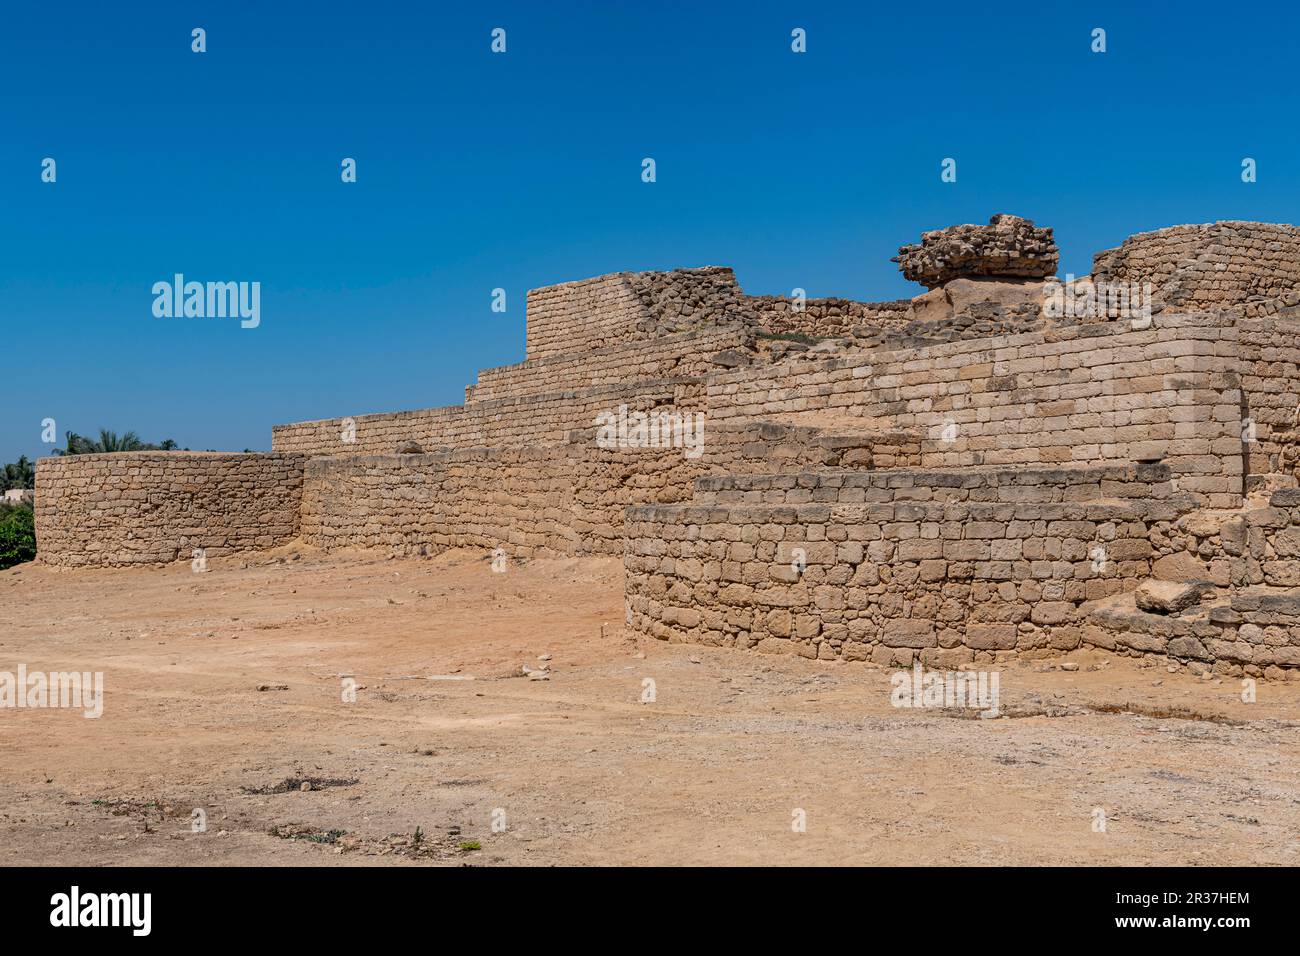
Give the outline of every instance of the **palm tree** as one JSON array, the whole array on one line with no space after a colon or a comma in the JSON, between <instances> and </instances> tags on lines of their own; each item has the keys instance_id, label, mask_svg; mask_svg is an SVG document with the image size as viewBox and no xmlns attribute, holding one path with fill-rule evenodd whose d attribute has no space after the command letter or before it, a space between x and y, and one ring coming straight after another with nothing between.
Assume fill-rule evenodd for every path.
<instances>
[{"instance_id":1,"label":"palm tree","mask_svg":"<svg viewBox=\"0 0 1300 956\"><path fill-rule=\"evenodd\" d=\"M128 431L119 436L115 431L100 429L98 440L92 440L71 431L66 432L66 448L53 450L54 455L70 455L159 450L169 451L178 449L177 443L171 439L166 439L159 444L143 443L136 432Z\"/></svg>"},{"instance_id":2,"label":"palm tree","mask_svg":"<svg viewBox=\"0 0 1300 956\"><path fill-rule=\"evenodd\" d=\"M34 488L35 466L24 454L14 463L5 464L0 475L0 491L12 489L29 489Z\"/></svg>"},{"instance_id":3,"label":"palm tree","mask_svg":"<svg viewBox=\"0 0 1300 956\"><path fill-rule=\"evenodd\" d=\"M127 431L120 436L111 430L100 429L100 437L96 445L96 452L123 452L144 450L146 446L140 440L138 434L133 431Z\"/></svg>"},{"instance_id":4,"label":"palm tree","mask_svg":"<svg viewBox=\"0 0 1300 956\"><path fill-rule=\"evenodd\" d=\"M89 454L95 452L94 442L71 431L65 433L67 446L63 449L54 449L54 455L66 455Z\"/></svg>"}]
</instances>

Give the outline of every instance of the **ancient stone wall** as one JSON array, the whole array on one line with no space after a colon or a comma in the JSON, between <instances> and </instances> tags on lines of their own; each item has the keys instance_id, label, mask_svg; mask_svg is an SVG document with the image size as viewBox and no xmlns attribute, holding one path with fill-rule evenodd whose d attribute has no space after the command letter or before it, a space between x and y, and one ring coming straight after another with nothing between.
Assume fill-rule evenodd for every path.
<instances>
[{"instance_id":1,"label":"ancient stone wall","mask_svg":"<svg viewBox=\"0 0 1300 956\"><path fill-rule=\"evenodd\" d=\"M1253 299L1270 300L1300 288L1300 230L1284 224L1227 221L1208 224L1184 225L1133 235L1116 248L1095 254L1092 277L1096 282L1152 282L1155 310L1193 312L1242 306Z\"/></svg>"},{"instance_id":2,"label":"ancient stone wall","mask_svg":"<svg viewBox=\"0 0 1300 956\"><path fill-rule=\"evenodd\" d=\"M922 233L922 242L901 247L895 260L906 278L934 289L956 278L990 277L1043 278L1055 274L1059 256L1051 228L1038 228L1030 220L1006 214L996 214L987 225L962 224Z\"/></svg>"},{"instance_id":3,"label":"ancient stone wall","mask_svg":"<svg viewBox=\"0 0 1300 956\"><path fill-rule=\"evenodd\" d=\"M1242 415L1245 426L1243 431L1251 475L1272 473L1300 476L1300 318L1274 318L1238 320L1236 348L1229 351L1232 366L1240 371L1242 391L1245 399Z\"/></svg>"},{"instance_id":4,"label":"ancient stone wall","mask_svg":"<svg viewBox=\"0 0 1300 956\"><path fill-rule=\"evenodd\" d=\"M652 331L662 335L672 331L706 327L710 325L735 323L748 315L748 305L732 269L728 267L709 266L660 272L645 272L630 274L629 281L632 289L656 324L639 331Z\"/></svg>"},{"instance_id":5,"label":"ancient stone wall","mask_svg":"<svg viewBox=\"0 0 1300 956\"><path fill-rule=\"evenodd\" d=\"M1225 508L1239 503L1242 491L1241 394L1230 352L1235 346L1231 318L1204 316L1166 316L1152 328L1138 332L1126 323L1079 327L885 353L851 353L834 359L792 359L773 366L735 369L712 377L708 387L710 419L724 422L732 417L797 419L815 414L860 418L865 428L912 430L923 436L921 464L934 468L990 464L1126 463L1165 458L1179 478L1179 486Z\"/></svg>"},{"instance_id":6,"label":"ancient stone wall","mask_svg":"<svg viewBox=\"0 0 1300 956\"><path fill-rule=\"evenodd\" d=\"M1277 587L1300 587L1300 489L1291 488L1277 490L1270 496L1268 507L1247 510L1239 516L1243 526L1239 545L1227 550L1237 558L1233 571L1234 583L1241 585L1263 585ZM1300 644L1300 632L1295 643Z\"/></svg>"},{"instance_id":7,"label":"ancient stone wall","mask_svg":"<svg viewBox=\"0 0 1300 956\"><path fill-rule=\"evenodd\" d=\"M748 318L744 297L730 267L707 267L663 272L620 273L529 291L526 315L526 360L565 356L724 325L734 325Z\"/></svg>"},{"instance_id":8,"label":"ancient stone wall","mask_svg":"<svg viewBox=\"0 0 1300 956\"><path fill-rule=\"evenodd\" d=\"M1267 507L1246 510L1236 522L1244 526L1244 533L1238 540L1235 529L1227 551L1235 556L1233 573L1237 587L1231 595L1229 608L1210 617L1220 628L1218 635L1207 635L1204 642L1208 654L1221 659L1229 659L1270 676L1279 676L1276 669L1300 666L1300 489L1286 488L1273 492Z\"/></svg>"},{"instance_id":9,"label":"ancient stone wall","mask_svg":"<svg viewBox=\"0 0 1300 956\"><path fill-rule=\"evenodd\" d=\"M723 421L705 421L702 461L710 474L738 475L812 471L827 469L882 469L920 465L921 443L918 435L903 431L871 431L858 428L822 428L734 418Z\"/></svg>"},{"instance_id":10,"label":"ancient stone wall","mask_svg":"<svg viewBox=\"0 0 1300 956\"><path fill-rule=\"evenodd\" d=\"M563 355L483 370L478 373L477 383L466 390L466 403L579 390L595 387L623 385L633 382L702 376L716 369L709 357L723 350L745 348L752 342L753 334L747 327L733 325L712 327L653 340L613 344L581 354Z\"/></svg>"},{"instance_id":11,"label":"ancient stone wall","mask_svg":"<svg viewBox=\"0 0 1300 956\"><path fill-rule=\"evenodd\" d=\"M550 447L474 448L419 455L380 455L312 458L307 464L302 509L302 540L325 549L372 548L407 555L430 555L454 547L502 548L509 557L528 557L540 554L619 554L622 550L625 507L635 502L680 500L690 495L691 483L703 468L676 449L602 449L596 445L593 431L578 441Z\"/></svg>"},{"instance_id":12,"label":"ancient stone wall","mask_svg":"<svg viewBox=\"0 0 1300 956\"><path fill-rule=\"evenodd\" d=\"M537 359L595 349L632 338L638 326L650 319L649 313L633 290L629 280L632 273L618 273L528 291L526 306L526 358Z\"/></svg>"},{"instance_id":13,"label":"ancient stone wall","mask_svg":"<svg viewBox=\"0 0 1300 956\"><path fill-rule=\"evenodd\" d=\"M763 331L770 334L802 334L817 338L880 334L902 329L910 320L910 300L878 302L862 302L837 298L812 298L799 303L790 298L778 296L748 296L746 305Z\"/></svg>"},{"instance_id":14,"label":"ancient stone wall","mask_svg":"<svg viewBox=\"0 0 1300 956\"><path fill-rule=\"evenodd\" d=\"M938 230L900 251L903 271L932 289L914 300L876 303L745 295L728 268L609 275L529 293L526 361L480 372L463 406L276 425L271 455L109 455L45 460L38 469L37 524L42 560L70 566L163 562L282 544L298 536L313 545L427 555L452 547L501 548L507 556L624 554L629 628L644 635L823 657L943 667L1058 654L1084 645L1248 675L1300 665L1300 283L1300 230L1230 222L1147 233L1097 257L1096 279L1157 284L1155 318L1045 312L1042 278L1057 262L1050 230L1000 215L987 225ZM617 442L611 443L608 416L621 416Z\"/></svg>"},{"instance_id":15,"label":"ancient stone wall","mask_svg":"<svg viewBox=\"0 0 1300 956\"><path fill-rule=\"evenodd\" d=\"M542 445L566 441L569 430L593 427L597 416L624 404L635 410L655 409L669 411L690 405L700 390L691 381L677 379L478 402L465 406L451 406L407 412L352 416L352 430L347 429L348 419L340 418L273 426L273 450L319 455L395 453L405 441L416 441L426 452L441 447L468 447Z\"/></svg>"},{"instance_id":16,"label":"ancient stone wall","mask_svg":"<svg viewBox=\"0 0 1300 956\"><path fill-rule=\"evenodd\" d=\"M203 549L208 557L282 545L298 537L304 458L298 455L173 452L136 452L42 458L37 465L35 518L39 561L69 567L167 563L192 559L194 549Z\"/></svg>"},{"instance_id":17,"label":"ancient stone wall","mask_svg":"<svg viewBox=\"0 0 1300 956\"><path fill-rule=\"evenodd\" d=\"M852 334L854 347L887 350L909 349L962 341L977 340L1043 330L1062 323L1052 321L1037 313L1022 312L1013 314L984 313L977 310L938 319L912 319L905 321L884 320L878 325L866 325L855 327Z\"/></svg>"},{"instance_id":18,"label":"ancient stone wall","mask_svg":"<svg viewBox=\"0 0 1300 956\"><path fill-rule=\"evenodd\" d=\"M737 474L711 475L695 480L694 504L750 505L857 504L903 502L1037 504L1150 498L1172 494L1169 469L1161 465L1107 465L1090 467L1034 468L1015 470L1000 468L972 468L945 470L903 467L877 471L837 471L769 474Z\"/></svg>"},{"instance_id":19,"label":"ancient stone wall","mask_svg":"<svg viewBox=\"0 0 1300 956\"><path fill-rule=\"evenodd\" d=\"M1101 605L1091 612L1082 637L1086 644L1121 653L1148 655L1197 667L1210 667L1219 674L1285 677L1285 669L1300 667L1300 489L1284 488L1242 510L1227 512L1193 512L1181 517L1159 541L1164 555L1153 563L1153 574L1174 580L1204 582L1209 586L1200 603L1181 615L1136 613L1123 605Z\"/></svg>"},{"instance_id":20,"label":"ancient stone wall","mask_svg":"<svg viewBox=\"0 0 1300 956\"><path fill-rule=\"evenodd\" d=\"M942 342L1028 330L1049 324L1035 314L1006 314L997 308L973 309L937 320L915 312L913 299L867 302L832 297L797 300L784 296L746 296L729 267L705 267L664 272L623 273L529 292L527 362L480 373L479 384L467 390L467 400L497 397L506 393L483 387L490 381L510 378L516 395L522 387L540 391L541 378L529 385L528 375L542 360L577 366L628 349L638 364L652 358L656 347L671 351L673 335L706 333L715 327L740 328L768 336L806 336L817 339L854 337L874 345L889 343L904 345ZM1022 262L1014 268L1034 270Z\"/></svg>"},{"instance_id":21,"label":"ancient stone wall","mask_svg":"<svg viewBox=\"0 0 1300 956\"><path fill-rule=\"evenodd\" d=\"M632 630L668 640L741 647L820 658L870 659L888 665L907 665L917 658L927 666L948 667L1015 656L1043 656L1076 648L1082 642L1086 602L1135 588L1146 577L1169 525L1193 503L1168 487L1168 471L1158 466L1137 466L1110 479L1136 487L1164 483L1162 492L1144 497L1069 500L1071 483L1063 482L1056 501L885 500L860 503L647 505L628 509L626 622ZM877 493L892 491L887 480L872 488ZM1099 473L1083 484L1102 484Z\"/></svg>"},{"instance_id":22,"label":"ancient stone wall","mask_svg":"<svg viewBox=\"0 0 1300 956\"><path fill-rule=\"evenodd\" d=\"M302 535L305 542L332 550L345 547L386 549L400 554L433 554L452 546L499 547L514 555L622 553L625 508L634 504L682 502L691 499L696 478L706 475L730 475L840 466L868 469L909 461L920 453L915 439L899 434L856 436L827 435L821 429L778 426L709 429L705 422L701 455L691 456L684 447L602 447L598 429L574 430L565 443L545 447L465 448L428 454L315 457L307 463L302 508Z\"/></svg>"}]
</instances>

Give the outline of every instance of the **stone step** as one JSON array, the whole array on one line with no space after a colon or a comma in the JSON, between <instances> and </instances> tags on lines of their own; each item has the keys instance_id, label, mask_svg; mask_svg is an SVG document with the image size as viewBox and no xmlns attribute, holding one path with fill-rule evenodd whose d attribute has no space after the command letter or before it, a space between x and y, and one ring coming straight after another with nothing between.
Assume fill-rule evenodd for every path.
<instances>
[{"instance_id":1,"label":"stone step","mask_svg":"<svg viewBox=\"0 0 1300 956\"><path fill-rule=\"evenodd\" d=\"M1120 593L1086 605L1086 622L1083 629L1083 643L1123 653L1165 655L1178 663L1200 662L1224 667L1227 673L1244 673L1278 678L1284 676L1283 669L1300 665L1300 588L1256 586L1238 589L1215 588L1206 590L1200 602L1176 614L1149 613L1138 608L1134 592Z\"/></svg>"},{"instance_id":2,"label":"stone step","mask_svg":"<svg viewBox=\"0 0 1300 956\"><path fill-rule=\"evenodd\" d=\"M1207 642L1222 642L1226 625L1217 622L1230 614L1229 598L1219 593L1177 614L1157 614L1138 609L1134 592L1123 592L1086 605L1086 615L1082 638L1084 643L1108 650L1126 653L1167 655L1180 661L1210 662L1215 658Z\"/></svg>"}]
</instances>

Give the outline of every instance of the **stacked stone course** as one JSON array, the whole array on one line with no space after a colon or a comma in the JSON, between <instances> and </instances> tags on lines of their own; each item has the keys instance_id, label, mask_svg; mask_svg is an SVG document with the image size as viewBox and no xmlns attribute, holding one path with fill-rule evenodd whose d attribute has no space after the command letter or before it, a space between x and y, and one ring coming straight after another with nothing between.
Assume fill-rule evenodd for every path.
<instances>
[{"instance_id":1,"label":"stacked stone course","mask_svg":"<svg viewBox=\"0 0 1300 956\"><path fill-rule=\"evenodd\" d=\"M610 385L568 392L520 396L417 411L363 415L310 422L274 426L272 438L274 450L315 455L347 455L395 452L403 442L414 441L426 449L507 446L528 444L543 445L566 441L569 431L589 427L599 413L625 404L635 410L668 412L692 410L699 394L693 378Z\"/></svg>"},{"instance_id":2,"label":"stacked stone course","mask_svg":"<svg viewBox=\"0 0 1300 956\"><path fill-rule=\"evenodd\" d=\"M717 368L710 361L711 356L726 350L751 348L754 340L753 332L742 324L676 334L652 341L618 342L581 355L562 355L479 371L476 384L466 387L466 405L488 401L622 386L629 382L701 378Z\"/></svg>"}]
</instances>

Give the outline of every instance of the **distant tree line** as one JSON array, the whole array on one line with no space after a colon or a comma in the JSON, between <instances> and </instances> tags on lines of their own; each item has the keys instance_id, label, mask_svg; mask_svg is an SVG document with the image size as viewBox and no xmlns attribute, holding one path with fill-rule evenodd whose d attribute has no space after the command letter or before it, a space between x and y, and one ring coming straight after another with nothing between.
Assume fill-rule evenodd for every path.
<instances>
[{"instance_id":1,"label":"distant tree line","mask_svg":"<svg viewBox=\"0 0 1300 956\"><path fill-rule=\"evenodd\" d=\"M69 430L66 434L66 448L53 450L55 455L69 455L160 450L165 451L178 450L177 443L171 439L166 439L160 443L156 444L142 442L137 433L131 430L119 435L112 430L100 429L98 440L93 440Z\"/></svg>"}]
</instances>

